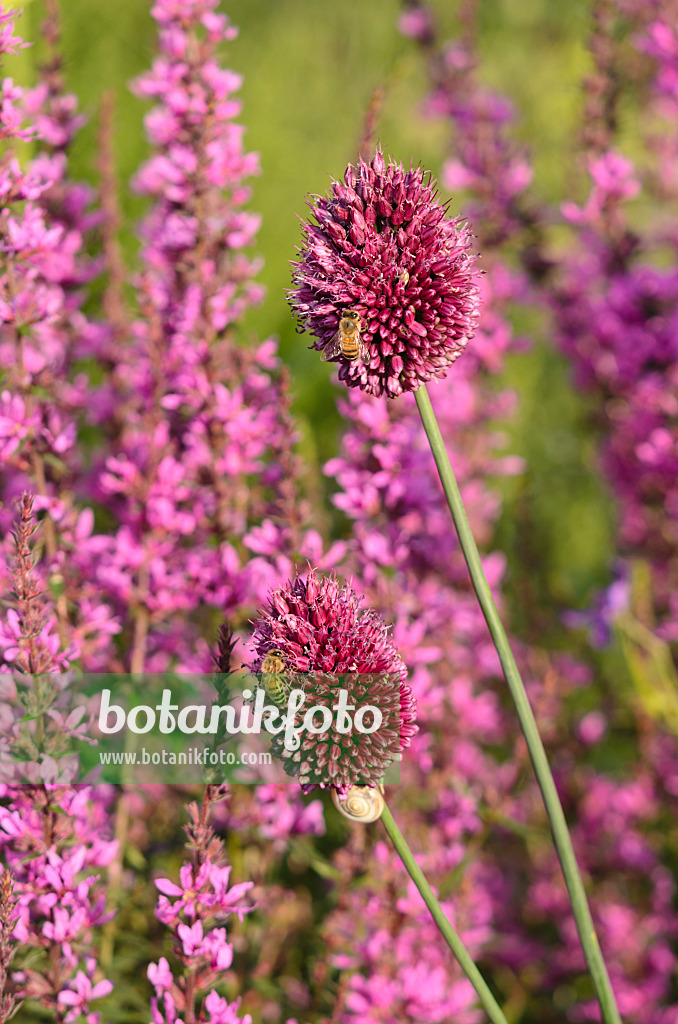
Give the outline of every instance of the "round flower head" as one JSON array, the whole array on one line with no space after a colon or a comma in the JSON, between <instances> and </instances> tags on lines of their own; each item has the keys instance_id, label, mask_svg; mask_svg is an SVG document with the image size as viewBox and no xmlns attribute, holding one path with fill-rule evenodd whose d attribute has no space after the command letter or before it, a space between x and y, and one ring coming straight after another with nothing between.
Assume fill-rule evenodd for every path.
<instances>
[{"instance_id":1,"label":"round flower head","mask_svg":"<svg viewBox=\"0 0 678 1024\"><path fill-rule=\"evenodd\" d=\"M353 785L376 785L388 767L410 743L415 731L415 702L406 680L406 667L385 624L374 610L360 610L361 599L348 585L341 585L335 576L320 577L311 569L305 580L298 576L286 586L272 592L267 605L256 621L252 640L256 655L251 669L260 674L267 658L273 654L284 663L283 676L287 689L297 687L305 692L305 704L298 713L295 725L301 725L308 708L325 707L332 711L342 689L346 690L351 724L347 731L338 731L338 714L326 715L331 724L322 732L302 731L299 750L286 750L282 733L273 738L272 749L283 761L286 771L304 785L332 786L344 793ZM376 719L371 711L360 712L367 704L379 710L383 721L374 731L368 731ZM322 716L316 712L317 726ZM358 721L365 730L355 727Z\"/></svg>"},{"instance_id":2,"label":"round flower head","mask_svg":"<svg viewBox=\"0 0 678 1024\"><path fill-rule=\"evenodd\" d=\"M400 163L386 162L379 149L371 164L348 165L343 184L334 181L328 195L309 203L318 224L304 224L301 257L294 265L290 302L299 323L317 337L313 347L340 362L339 379L372 394L394 397L446 373L475 332L479 314L479 292L470 232L464 223L446 218L446 207L438 202L435 184L420 168L404 169ZM355 339L355 324L359 329L360 352L337 344L343 332Z\"/></svg>"}]
</instances>

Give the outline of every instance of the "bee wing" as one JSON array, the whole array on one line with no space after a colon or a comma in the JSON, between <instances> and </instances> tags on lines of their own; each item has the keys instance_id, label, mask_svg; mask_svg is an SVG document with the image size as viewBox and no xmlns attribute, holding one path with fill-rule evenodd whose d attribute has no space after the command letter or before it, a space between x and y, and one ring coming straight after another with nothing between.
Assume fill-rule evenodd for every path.
<instances>
[{"instance_id":1,"label":"bee wing","mask_svg":"<svg viewBox=\"0 0 678 1024\"><path fill-rule=\"evenodd\" d=\"M340 337L341 339L341 332L337 331L333 337L325 346L321 354L321 361L328 361L340 354L341 350Z\"/></svg>"},{"instance_id":2,"label":"bee wing","mask_svg":"<svg viewBox=\"0 0 678 1024\"><path fill-rule=\"evenodd\" d=\"M363 363L367 365L368 350L368 346L365 341L361 336L359 342L359 358Z\"/></svg>"}]
</instances>

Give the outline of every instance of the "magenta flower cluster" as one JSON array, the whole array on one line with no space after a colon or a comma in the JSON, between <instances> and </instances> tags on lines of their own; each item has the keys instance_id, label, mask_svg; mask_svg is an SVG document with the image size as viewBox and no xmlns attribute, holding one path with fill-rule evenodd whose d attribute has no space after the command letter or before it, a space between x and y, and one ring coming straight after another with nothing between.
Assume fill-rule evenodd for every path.
<instances>
[{"instance_id":1,"label":"magenta flower cluster","mask_svg":"<svg viewBox=\"0 0 678 1024\"><path fill-rule=\"evenodd\" d=\"M678 408L676 401L678 350L678 275L675 270L676 234L663 217L656 223L645 218L637 225L633 216L633 201L642 191L657 190L668 209L678 196L678 156L674 133L666 128L678 117L678 44L672 11L660 3L650 11L631 2L627 13L632 25L631 46L649 61L642 86L647 96L647 115L644 122L645 146L654 158L648 166L638 166L619 150L613 129L601 132L587 150L589 195L583 204L563 203L562 214L575 233L574 246L552 291L560 345L572 363L577 382L601 402L601 464L615 494L619 511L619 544L624 555L646 557L651 568L653 613L657 636L670 643L678 639L678 603L675 596L678 573L678 461ZM615 85L608 67L601 61L597 72L602 93L614 96Z\"/></svg>"},{"instance_id":2,"label":"magenta flower cluster","mask_svg":"<svg viewBox=\"0 0 678 1024\"><path fill-rule=\"evenodd\" d=\"M173 953L181 965L181 973L178 977L165 957L148 966L148 976L155 993L151 1001L151 1024L177 1024L182 1019L202 1024L251 1024L251 1016L238 1016L239 1001L230 1002L218 993L216 986L233 963L233 946L228 942L226 927L218 927L233 913L240 918L254 908L240 902L254 883L247 882L229 886L231 867L224 864L223 843L215 835L208 822L212 803L224 798L225 792L208 785L202 808L192 803L188 809L191 820L186 829L194 853L193 860L181 866L178 884L167 878L157 878L155 884L160 894L155 912L157 917L171 932L173 939Z\"/></svg>"},{"instance_id":3,"label":"magenta flower cluster","mask_svg":"<svg viewBox=\"0 0 678 1024\"><path fill-rule=\"evenodd\" d=\"M332 341L347 310L359 314L365 357L351 362L340 355L339 379L370 394L394 397L444 375L474 335L478 317L479 291L469 229L461 221L448 219L446 208L437 201L435 184L417 167L406 171L400 164L385 160L379 148L370 164L348 165L343 184L334 180L329 195L309 203L317 223L304 225L301 258L294 264L291 306L301 325L316 336L315 349L325 349Z\"/></svg>"},{"instance_id":4,"label":"magenta flower cluster","mask_svg":"<svg viewBox=\"0 0 678 1024\"><path fill-rule=\"evenodd\" d=\"M2 468L0 520L8 565L15 564L11 529L16 503L25 491L33 492L35 511L50 510L45 531L45 580L56 579L61 593L50 628L62 648L72 645L68 660L82 656L92 669L101 668L119 626L102 591L95 586L91 568L100 547L91 511L79 509L71 498L85 474L76 445L77 427L91 406L89 378L77 369L77 361L98 350L103 329L89 322L81 311L85 286L91 281L95 268L85 252L85 236L99 218L89 210L93 192L87 187L68 180L66 149L83 120L77 115L75 99L61 94L59 76L52 72L33 92L25 92L6 79L0 111L0 132L6 139L31 137L38 153L25 170L9 149L0 163L2 267L0 271L0 367L5 373L5 389L0 394L0 458ZM12 52L12 15L3 15L2 52ZM65 624L67 604L71 610L68 631ZM10 616L8 640L15 627ZM50 479L59 480L58 494Z\"/></svg>"},{"instance_id":5,"label":"magenta flower cluster","mask_svg":"<svg viewBox=\"0 0 678 1024\"><path fill-rule=\"evenodd\" d=\"M376 732L341 731L335 721L328 734L304 734L299 751L286 752L282 742L273 742L273 750L283 759L287 773L297 777L304 786L329 785L344 793L353 785L377 785L389 765L408 747L416 730L416 704L406 680L407 669L383 620L372 609L360 610L361 599L349 585L341 585L335 576L319 577L310 567L305 579L299 576L271 593L267 606L256 620L252 639L255 655L251 670L260 673L265 657L275 651L282 656L287 687L298 686L305 692L309 706L327 707L331 711L341 687L348 692L347 704L359 715L361 708L376 707L384 718Z\"/></svg>"},{"instance_id":6,"label":"magenta flower cluster","mask_svg":"<svg viewBox=\"0 0 678 1024\"><path fill-rule=\"evenodd\" d=\"M186 4L160 0L152 9L160 31L160 55L137 89L159 103L146 122L154 153L135 181L152 205L142 228L144 270L130 280L120 262L115 240L116 202L103 139L101 210L91 211L92 191L68 179L69 146L83 122L74 97L64 94L59 68L56 5L49 5L44 37L53 49L38 86L29 93L5 79L0 104L0 132L6 141L31 139L34 158L23 166L8 147L0 160L2 267L0 271L0 365L6 373L0 399L1 521L4 528L2 577L11 596L0 622L3 717L3 778L13 778L11 762L17 751L39 765L33 788L3 788L0 846L13 878L17 921L9 941L20 949L7 977L20 999L38 1002L59 1021L100 1020L96 1001L110 994L111 984L97 965L98 950L116 929L104 907L104 873L110 870L112 898L124 869L112 831L128 818L124 801L114 824L115 801L105 787L78 790L54 785L71 777L58 755L62 741L83 727L80 719L58 709L73 667L88 671L210 666L209 640L201 637L193 613L210 605L223 611L253 607L299 556L323 560L323 540L299 518L287 385L271 340L251 351L236 345L231 328L262 292L253 277L258 265L245 254L259 223L245 208L257 159L242 148L243 129L236 123L238 76L219 67L216 48L235 33L212 0ZM207 986L212 969L221 977L229 948L215 922L228 904L227 869L215 860L205 887L220 904L201 936L186 915L173 924L190 928L191 963ZM324 828L318 802L306 807L296 793L268 789L260 804L252 793L241 809L246 827L288 837L284 824L269 820L283 798L296 835L319 834ZM212 1021L239 1020L233 1005L208 986L203 1007ZM11 53L23 44L13 32L15 15L1 15L0 52ZM156 1012L176 1018L160 963ZM154 796L147 794L136 805L139 820L128 825L139 839ZM81 441L80 428L96 429L100 442L93 457ZM102 287L105 318L99 322L82 311L99 301ZM31 673L49 680L31 697ZM128 309L125 284L132 284L138 306ZM84 367L92 365L103 383L94 387ZM94 529L103 504L107 533ZM104 260L86 256L100 241ZM37 703L26 723L26 695ZM104 265L106 280L93 281Z\"/></svg>"},{"instance_id":7,"label":"magenta flower cluster","mask_svg":"<svg viewBox=\"0 0 678 1024\"><path fill-rule=\"evenodd\" d=\"M110 993L113 987L98 968L94 935L110 919L101 874L111 864L119 845L110 837L109 810L111 794L106 787L67 787L44 784L37 786L2 787L3 804L0 808L0 852L13 879L17 918L12 935L22 949L32 953L25 966L11 974L21 999L38 1000L57 1019L72 1024L84 1014L89 1024L99 1024L101 1016L90 1004Z\"/></svg>"},{"instance_id":8,"label":"magenta flower cluster","mask_svg":"<svg viewBox=\"0 0 678 1024\"><path fill-rule=\"evenodd\" d=\"M205 604L226 610L248 600L260 582L244 567L233 543L260 522L266 510L266 496L248 484L263 473L279 434L280 383L274 342L264 342L254 353L237 348L227 330L262 293L251 277L257 266L245 255L258 226L258 218L243 209L250 193L246 181L257 169L257 157L242 150L242 128L233 121L241 106L235 95L240 77L218 66L217 49L235 30L208 0L190 6L160 2L152 9L159 26L160 52L151 71L136 83L136 92L157 102L145 120L153 152L136 177L135 188L153 201L141 230L143 270L138 278L139 315L129 323L130 342L125 359L117 362L107 403L125 411L120 431L94 481L95 494L115 512L119 528L98 557L96 580L123 617L133 608L129 666L138 671L143 666L161 669L176 661L188 671L209 668L209 654L190 617Z\"/></svg>"}]
</instances>

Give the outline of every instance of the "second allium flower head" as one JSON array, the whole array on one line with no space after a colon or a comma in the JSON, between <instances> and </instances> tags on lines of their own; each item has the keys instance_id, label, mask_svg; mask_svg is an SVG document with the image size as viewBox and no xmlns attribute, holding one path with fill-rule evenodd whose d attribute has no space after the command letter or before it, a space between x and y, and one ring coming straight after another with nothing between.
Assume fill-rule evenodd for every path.
<instances>
[{"instance_id":1,"label":"second allium flower head","mask_svg":"<svg viewBox=\"0 0 678 1024\"><path fill-rule=\"evenodd\" d=\"M318 223L304 224L300 259L294 263L291 305L300 323L317 338L313 348L326 350L336 335L343 316L350 310L360 317L363 358L351 361L339 354L341 381L372 394L394 397L406 391L414 391L434 377L443 377L476 331L479 313L479 289L470 232L461 220L446 218L446 207L438 202L435 184L419 167L406 171L400 163L386 162L379 149L369 165L362 160L347 168L344 184L334 181L328 195L309 203Z\"/></svg>"},{"instance_id":2,"label":"second allium flower head","mask_svg":"<svg viewBox=\"0 0 678 1024\"><path fill-rule=\"evenodd\" d=\"M383 727L369 735L354 729L342 734L333 729L318 735L306 734L299 751L289 754L274 742L274 750L284 761L286 771L304 784L329 785L345 793L353 784L377 785L389 765L410 743L415 731L416 702L406 681L407 672L388 627L374 610L360 610L361 599L348 585L342 585L335 576L320 576L310 569L305 579L299 576L271 593L269 601L256 620L252 640L255 656L251 669L260 674L266 656L279 651L291 685L303 687L311 704L332 707L342 686L348 692L348 703L356 709L364 705L376 706L383 715Z\"/></svg>"}]
</instances>

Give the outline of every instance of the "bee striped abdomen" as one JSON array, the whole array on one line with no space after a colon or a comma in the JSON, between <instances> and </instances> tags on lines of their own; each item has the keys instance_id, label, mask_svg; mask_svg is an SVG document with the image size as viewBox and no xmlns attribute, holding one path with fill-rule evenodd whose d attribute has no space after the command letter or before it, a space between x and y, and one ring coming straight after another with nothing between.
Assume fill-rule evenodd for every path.
<instances>
[{"instance_id":1,"label":"bee striped abdomen","mask_svg":"<svg viewBox=\"0 0 678 1024\"><path fill-rule=\"evenodd\" d=\"M360 345L358 337L355 334L350 336L346 336L341 339L341 352L342 356L350 361L354 361L360 357Z\"/></svg>"}]
</instances>

